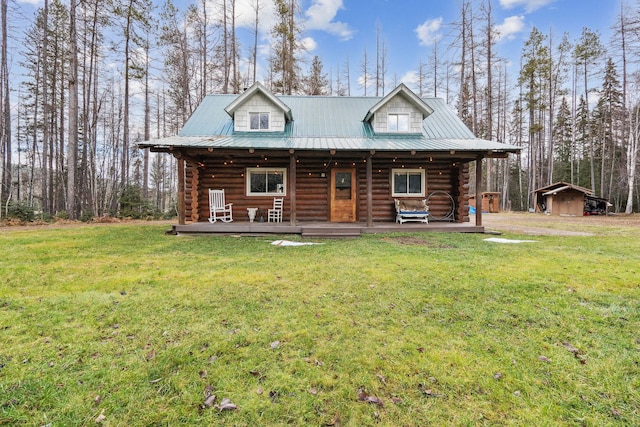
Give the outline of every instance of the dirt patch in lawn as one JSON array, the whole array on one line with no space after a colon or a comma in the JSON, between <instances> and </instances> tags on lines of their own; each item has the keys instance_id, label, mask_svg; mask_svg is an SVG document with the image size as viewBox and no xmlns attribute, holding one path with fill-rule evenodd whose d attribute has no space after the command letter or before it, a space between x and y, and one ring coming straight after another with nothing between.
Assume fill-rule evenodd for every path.
<instances>
[{"instance_id":1,"label":"dirt patch in lawn","mask_svg":"<svg viewBox=\"0 0 640 427\"><path fill-rule=\"evenodd\" d=\"M601 234L603 227L640 227L640 215L621 215L599 216L573 217L550 216L539 213L515 213L482 214L482 222L486 231L509 232L531 235L584 236L591 236Z\"/></svg>"}]
</instances>

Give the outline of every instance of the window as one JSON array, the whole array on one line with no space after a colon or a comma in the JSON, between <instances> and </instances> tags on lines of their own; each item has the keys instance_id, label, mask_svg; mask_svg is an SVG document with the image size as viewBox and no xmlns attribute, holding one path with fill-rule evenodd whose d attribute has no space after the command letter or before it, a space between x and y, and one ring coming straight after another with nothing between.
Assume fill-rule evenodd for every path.
<instances>
[{"instance_id":1,"label":"window","mask_svg":"<svg viewBox=\"0 0 640 427\"><path fill-rule=\"evenodd\" d=\"M250 130L269 130L269 113L249 113L250 126Z\"/></svg>"},{"instance_id":2,"label":"window","mask_svg":"<svg viewBox=\"0 0 640 427\"><path fill-rule=\"evenodd\" d=\"M388 114L388 132L409 132L409 114Z\"/></svg>"},{"instance_id":3,"label":"window","mask_svg":"<svg viewBox=\"0 0 640 427\"><path fill-rule=\"evenodd\" d=\"M248 168L246 176L246 188L248 196L281 196L286 194L286 168Z\"/></svg>"},{"instance_id":4,"label":"window","mask_svg":"<svg viewBox=\"0 0 640 427\"><path fill-rule=\"evenodd\" d=\"M402 196L425 196L425 171L422 169L392 169L392 189L393 187L392 195L393 197Z\"/></svg>"}]
</instances>

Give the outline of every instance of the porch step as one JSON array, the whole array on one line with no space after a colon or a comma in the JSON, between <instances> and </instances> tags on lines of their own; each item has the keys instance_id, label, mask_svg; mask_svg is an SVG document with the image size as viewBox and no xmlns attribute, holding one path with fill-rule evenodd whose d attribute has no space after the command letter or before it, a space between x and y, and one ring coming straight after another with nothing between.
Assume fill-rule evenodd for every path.
<instances>
[{"instance_id":1,"label":"porch step","mask_svg":"<svg viewBox=\"0 0 640 427\"><path fill-rule=\"evenodd\" d=\"M301 235L302 237L331 238L361 237L361 232L360 228L355 227L351 228L341 228L319 227L303 227Z\"/></svg>"}]
</instances>

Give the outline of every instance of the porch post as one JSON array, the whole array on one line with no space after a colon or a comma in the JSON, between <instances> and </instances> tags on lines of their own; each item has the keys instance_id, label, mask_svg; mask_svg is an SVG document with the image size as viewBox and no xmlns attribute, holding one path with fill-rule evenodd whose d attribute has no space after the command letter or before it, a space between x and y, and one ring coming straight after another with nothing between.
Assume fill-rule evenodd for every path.
<instances>
[{"instance_id":1,"label":"porch post","mask_svg":"<svg viewBox=\"0 0 640 427\"><path fill-rule=\"evenodd\" d=\"M475 177L476 183L476 198L475 196L476 204L476 226L482 226L482 206L483 202L482 197L482 156L479 155L476 159L476 173Z\"/></svg>"},{"instance_id":2,"label":"porch post","mask_svg":"<svg viewBox=\"0 0 640 427\"><path fill-rule=\"evenodd\" d=\"M192 197L191 208L191 222L198 222L200 216L199 213L199 180L200 180L198 167L194 164L192 168L191 199Z\"/></svg>"},{"instance_id":3,"label":"porch post","mask_svg":"<svg viewBox=\"0 0 640 427\"><path fill-rule=\"evenodd\" d=\"M296 157L293 150L290 150L290 165L289 170L290 202L290 222L291 226L296 226L296 186L297 164Z\"/></svg>"},{"instance_id":4,"label":"porch post","mask_svg":"<svg viewBox=\"0 0 640 427\"><path fill-rule=\"evenodd\" d=\"M177 199L178 221L179 225L185 225L185 218L185 161L180 157L176 157L178 169L178 194Z\"/></svg>"},{"instance_id":5,"label":"porch post","mask_svg":"<svg viewBox=\"0 0 640 427\"><path fill-rule=\"evenodd\" d=\"M366 202L367 208L367 226L372 228L373 224L373 205L372 182L372 155L368 154L366 158L366 190L367 198Z\"/></svg>"}]
</instances>

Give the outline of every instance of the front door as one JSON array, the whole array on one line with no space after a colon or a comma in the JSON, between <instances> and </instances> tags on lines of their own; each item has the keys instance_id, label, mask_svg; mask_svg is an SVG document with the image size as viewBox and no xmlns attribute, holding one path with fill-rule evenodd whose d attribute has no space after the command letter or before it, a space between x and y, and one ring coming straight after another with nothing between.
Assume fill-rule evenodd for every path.
<instances>
[{"instance_id":1,"label":"front door","mask_svg":"<svg viewBox=\"0 0 640 427\"><path fill-rule=\"evenodd\" d=\"M356 175L354 169L333 169L331 173L331 193L330 195L331 203L330 222L356 222Z\"/></svg>"}]
</instances>

